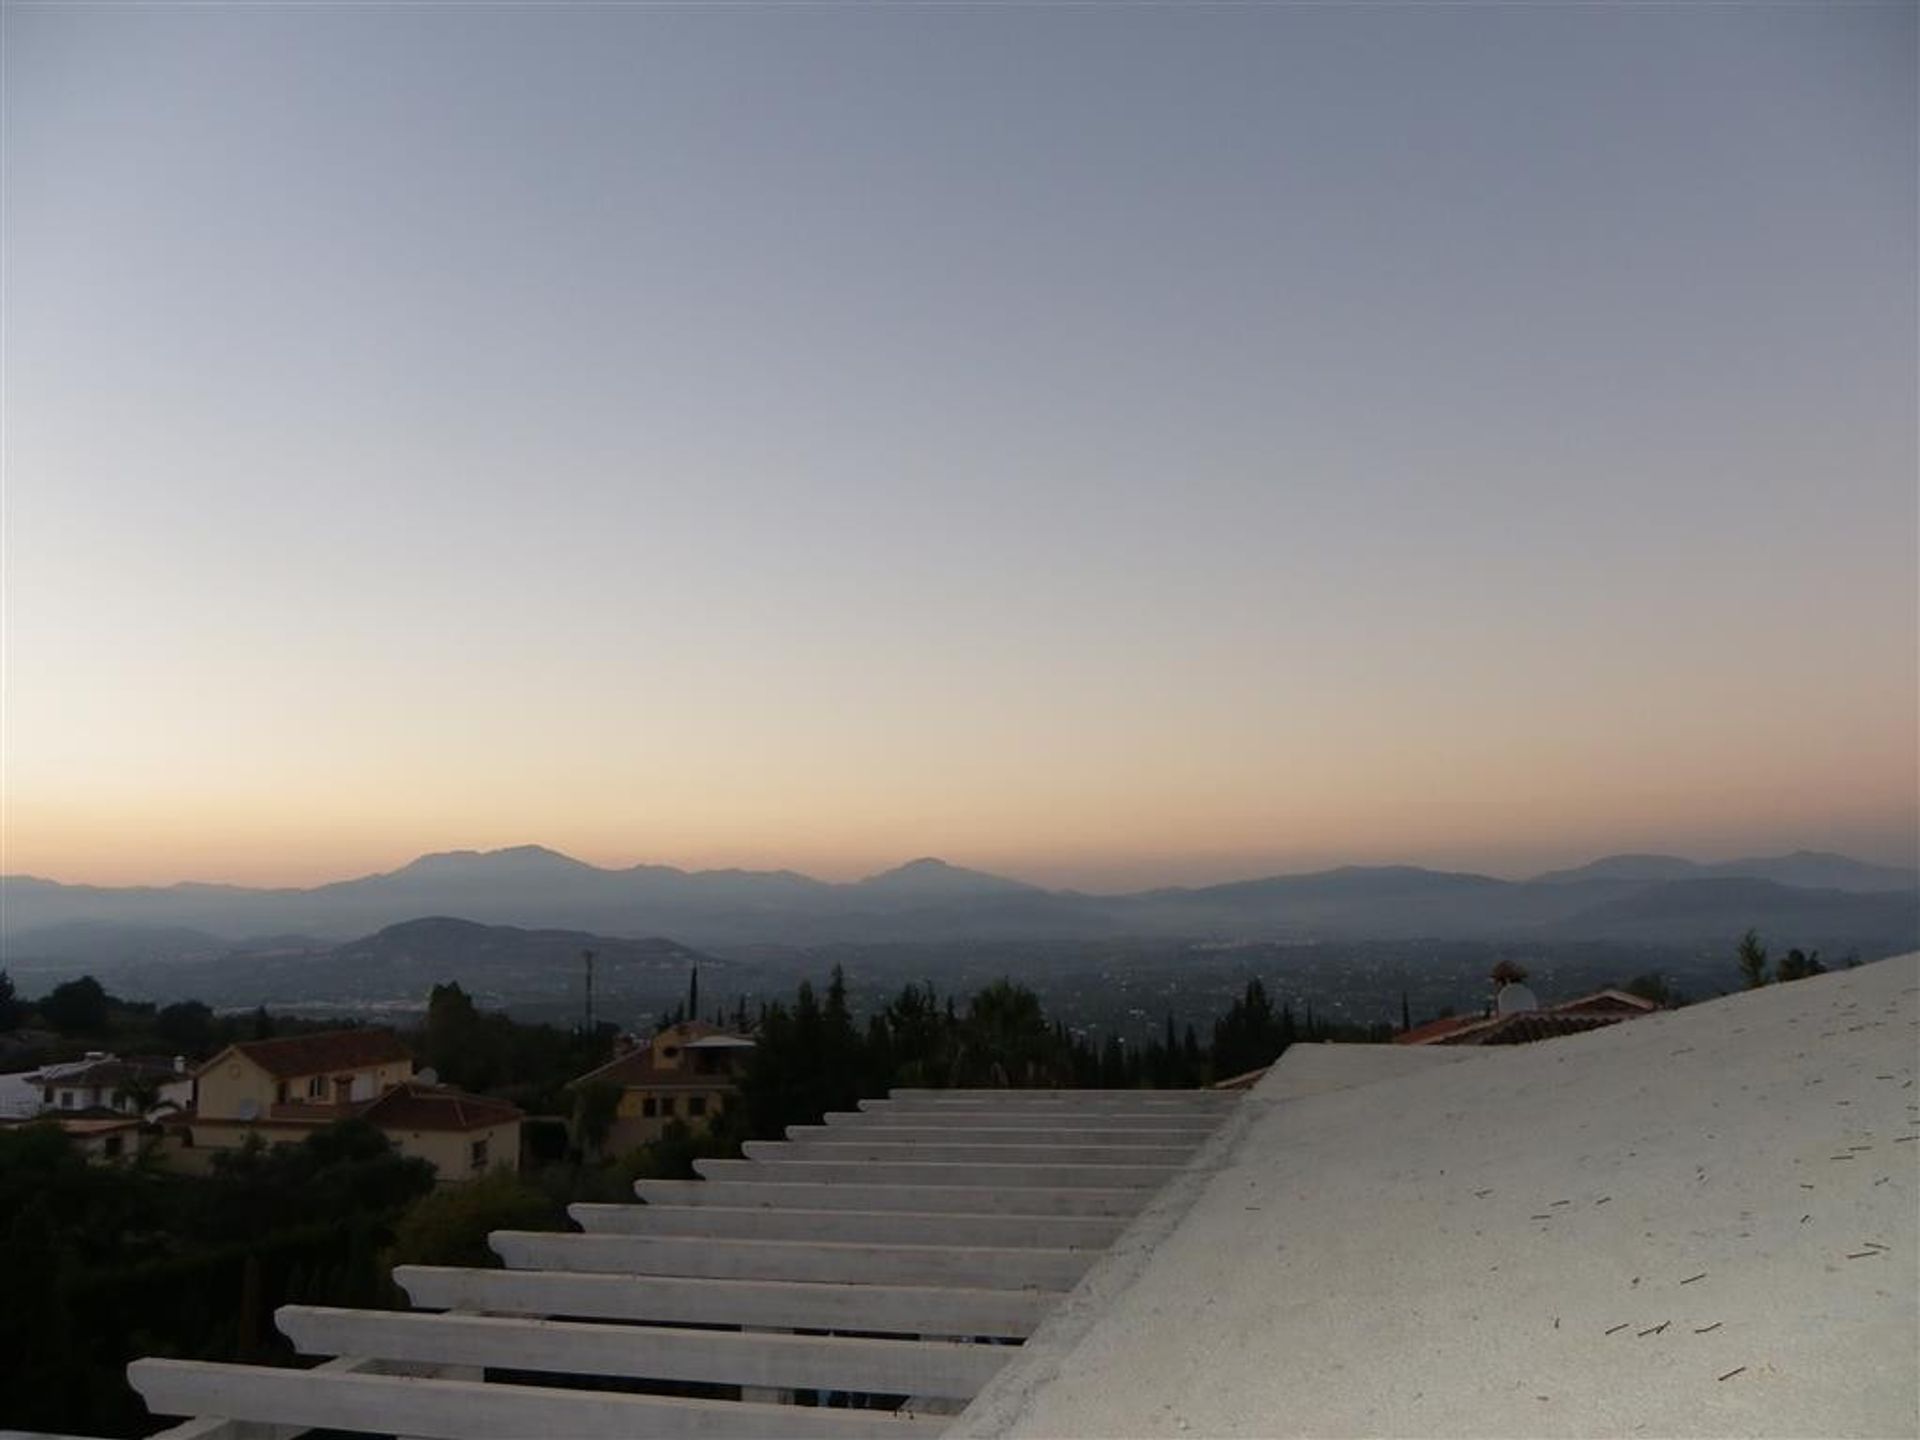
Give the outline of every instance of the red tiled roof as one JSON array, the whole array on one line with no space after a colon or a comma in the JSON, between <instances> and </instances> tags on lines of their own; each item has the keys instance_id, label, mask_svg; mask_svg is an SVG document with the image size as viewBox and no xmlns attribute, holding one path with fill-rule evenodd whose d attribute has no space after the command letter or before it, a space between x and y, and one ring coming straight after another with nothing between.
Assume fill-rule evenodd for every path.
<instances>
[{"instance_id":1,"label":"red tiled roof","mask_svg":"<svg viewBox=\"0 0 1920 1440\"><path fill-rule=\"evenodd\" d=\"M1618 989L1609 988L1549 1007L1554 1013L1580 1013L1611 1014L1625 1018L1651 1012L1660 1008L1656 1002Z\"/></svg>"},{"instance_id":2,"label":"red tiled roof","mask_svg":"<svg viewBox=\"0 0 1920 1440\"><path fill-rule=\"evenodd\" d=\"M1496 1045L1526 1043L1578 1033L1619 1023L1630 1017L1624 1014L1574 1013L1551 1010L1520 1012L1483 1021L1451 1036L1445 1036L1432 1043L1451 1045Z\"/></svg>"},{"instance_id":3,"label":"red tiled roof","mask_svg":"<svg viewBox=\"0 0 1920 1440\"><path fill-rule=\"evenodd\" d=\"M1425 1023L1394 1037L1397 1044L1503 1044L1569 1034L1652 1013L1660 1008L1656 1003L1617 989L1609 988L1538 1010L1517 1012L1506 1016L1480 1015L1446 1017ZM1531 1025L1512 1022L1538 1021Z\"/></svg>"},{"instance_id":4,"label":"red tiled roof","mask_svg":"<svg viewBox=\"0 0 1920 1440\"><path fill-rule=\"evenodd\" d=\"M356 1069L411 1060L411 1053L392 1031L383 1029L353 1029L238 1043L230 1047L278 1078L291 1078ZM201 1066L196 1074L206 1073L223 1057L224 1051Z\"/></svg>"},{"instance_id":5,"label":"red tiled roof","mask_svg":"<svg viewBox=\"0 0 1920 1440\"><path fill-rule=\"evenodd\" d=\"M657 1084L668 1078L685 1079L689 1073L678 1068L667 1069L658 1065L650 1047L641 1046L626 1053L569 1083L576 1085L591 1081L611 1083L626 1086Z\"/></svg>"},{"instance_id":6,"label":"red tiled roof","mask_svg":"<svg viewBox=\"0 0 1920 1440\"><path fill-rule=\"evenodd\" d=\"M1412 1028L1395 1036L1394 1044L1422 1044L1437 1043L1441 1038L1466 1027L1482 1024L1486 1017L1478 1015L1442 1017Z\"/></svg>"},{"instance_id":7,"label":"red tiled roof","mask_svg":"<svg viewBox=\"0 0 1920 1440\"><path fill-rule=\"evenodd\" d=\"M516 1106L503 1101L418 1082L409 1082L391 1087L379 1097L357 1109L358 1116L384 1129L430 1130L464 1132L519 1121L524 1113Z\"/></svg>"},{"instance_id":8,"label":"red tiled roof","mask_svg":"<svg viewBox=\"0 0 1920 1440\"><path fill-rule=\"evenodd\" d=\"M657 1034L647 1042L568 1083L606 1082L628 1087L680 1087L708 1090L728 1085L736 1077L725 1071L697 1071L682 1066L666 1067L656 1063L655 1047L664 1044L685 1048L699 1040L714 1037L738 1038L731 1032L703 1022L684 1022ZM728 1048L716 1053L738 1053Z\"/></svg>"}]
</instances>

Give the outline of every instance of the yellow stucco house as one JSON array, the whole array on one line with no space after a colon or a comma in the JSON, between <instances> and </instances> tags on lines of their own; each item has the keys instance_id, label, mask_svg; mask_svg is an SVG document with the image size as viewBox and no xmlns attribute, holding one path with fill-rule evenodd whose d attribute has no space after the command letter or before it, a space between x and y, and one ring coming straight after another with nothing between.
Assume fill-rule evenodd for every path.
<instances>
[{"instance_id":1,"label":"yellow stucco house","mask_svg":"<svg viewBox=\"0 0 1920 1440\"><path fill-rule=\"evenodd\" d=\"M394 1032L370 1027L237 1043L217 1053L194 1071L194 1104L171 1125L178 1138L168 1157L182 1169L204 1169L212 1153L240 1148L256 1135L268 1143L295 1143L319 1128L346 1118L362 1118L379 1127L400 1152L430 1161L443 1181L465 1180L493 1168L519 1169L521 1111L509 1104L415 1079L412 1055Z\"/></svg>"},{"instance_id":2,"label":"yellow stucco house","mask_svg":"<svg viewBox=\"0 0 1920 1440\"><path fill-rule=\"evenodd\" d=\"M702 1131L737 1092L737 1079L755 1045L751 1039L700 1021L678 1023L615 1056L610 1062L570 1083L574 1087L606 1082L619 1086L622 1093L606 1143L609 1150L622 1151L658 1139L669 1124L679 1119L695 1132Z\"/></svg>"}]
</instances>

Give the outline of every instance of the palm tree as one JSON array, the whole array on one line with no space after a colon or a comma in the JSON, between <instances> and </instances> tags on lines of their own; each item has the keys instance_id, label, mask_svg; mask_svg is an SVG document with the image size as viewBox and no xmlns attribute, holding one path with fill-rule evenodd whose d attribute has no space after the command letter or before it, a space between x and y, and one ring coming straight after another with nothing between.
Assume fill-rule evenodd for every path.
<instances>
[{"instance_id":1,"label":"palm tree","mask_svg":"<svg viewBox=\"0 0 1920 1440\"><path fill-rule=\"evenodd\" d=\"M164 1080L156 1073L136 1070L119 1082L114 1091L115 1108L125 1106L144 1118L158 1105Z\"/></svg>"}]
</instances>

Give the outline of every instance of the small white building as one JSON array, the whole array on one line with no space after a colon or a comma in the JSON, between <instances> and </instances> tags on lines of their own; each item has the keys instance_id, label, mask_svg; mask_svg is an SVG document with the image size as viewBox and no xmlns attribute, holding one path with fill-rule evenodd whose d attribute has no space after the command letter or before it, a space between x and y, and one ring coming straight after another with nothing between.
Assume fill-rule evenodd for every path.
<instances>
[{"instance_id":1,"label":"small white building","mask_svg":"<svg viewBox=\"0 0 1920 1440\"><path fill-rule=\"evenodd\" d=\"M191 1102L194 1084L183 1057L119 1057L108 1052L90 1051L81 1060L45 1066L22 1077L39 1092L35 1112L73 1113L104 1110L124 1115L136 1115L166 1106L180 1110ZM141 1098L151 1095L151 1104L141 1107Z\"/></svg>"}]
</instances>

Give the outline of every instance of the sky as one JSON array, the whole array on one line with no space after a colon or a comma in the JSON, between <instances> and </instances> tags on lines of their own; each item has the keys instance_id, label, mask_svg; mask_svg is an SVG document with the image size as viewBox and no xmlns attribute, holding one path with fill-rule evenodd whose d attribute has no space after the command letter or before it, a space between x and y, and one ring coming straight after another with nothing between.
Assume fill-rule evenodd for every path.
<instances>
[{"instance_id":1,"label":"sky","mask_svg":"<svg viewBox=\"0 0 1920 1440\"><path fill-rule=\"evenodd\" d=\"M1520 874L1627 848L1714 858L1807 846L1908 863L1920 839L1920 502L1916 477L1916 9L1913 5L1492 7L7 5L4 14L1 870L75 881L304 883L390 868L423 851L541 843L601 864L785 866L842 879L927 853L1052 884L1196 882L1345 862L1405 861Z\"/></svg>"}]
</instances>

